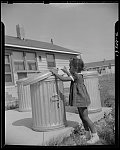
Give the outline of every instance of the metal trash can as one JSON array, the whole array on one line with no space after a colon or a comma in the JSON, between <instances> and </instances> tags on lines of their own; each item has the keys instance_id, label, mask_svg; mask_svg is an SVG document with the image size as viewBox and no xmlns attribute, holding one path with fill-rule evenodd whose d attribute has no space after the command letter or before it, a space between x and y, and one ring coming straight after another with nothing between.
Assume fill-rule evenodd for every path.
<instances>
[{"instance_id":1,"label":"metal trash can","mask_svg":"<svg viewBox=\"0 0 120 150\"><path fill-rule=\"evenodd\" d=\"M91 103L89 107L88 106L88 111L89 113L102 111L100 96L99 83L98 76L98 72L96 71L84 71L82 72L84 79L84 83L87 89L88 93L90 97Z\"/></svg>"},{"instance_id":2,"label":"metal trash can","mask_svg":"<svg viewBox=\"0 0 120 150\"><path fill-rule=\"evenodd\" d=\"M25 79L21 79L16 82L17 84L18 98L18 107L19 105L18 111L24 112L27 111L31 111L31 98L30 89L30 85L26 85L26 86L23 85L24 81L28 79L29 78L23 78Z\"/></svg>"},{"instance_id":3,"label":"metal trash can","mask_svg":"<svg viewBox=\"0 0 120 150\"><path fill-rule=\"evenodd\" d=\"M16 82L17 86L18 96L18 104L19 106L18 111L23 112L27 111L31 111L32 110L31 105L31 98L30 89L30 85L24 85L24 83L28 82L35 78L40 76L41 73L39 73L35 74L37 73L34 74L29 77L21 79Z\"/></svg>"},{"instance_id":4,"label":"metal trash can","mask_svg":"<svg viewBox=\"0 0 120 150\"><path fill-rule=\"evenodd\" d=\"M40 75L39 77L31 79L32 80L26 81L25 80L24 85L29 85L30 83L31 100L32 110L33 130L38 131L47 131L56 129L64 127L67 125L66 118L64 100L64 93L63 95L64 90L63 86L63 82L54 76L53 76L51 72L47 72Z\"/></svg>"}]
</instances>

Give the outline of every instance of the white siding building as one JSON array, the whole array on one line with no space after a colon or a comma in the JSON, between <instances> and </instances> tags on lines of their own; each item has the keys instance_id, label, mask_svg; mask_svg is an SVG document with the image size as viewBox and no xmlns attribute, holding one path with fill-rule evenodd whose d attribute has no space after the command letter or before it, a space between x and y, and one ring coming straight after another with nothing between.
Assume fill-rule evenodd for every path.
<instances>
[{"instance_id":1,"label":"white siding building","mask_svg":"<svg viewBox=\"0 0 120 150\"><path fill-rule=\"evenodd\" d=\"M87 71L92 70L97 70L100 74L104 74L115 73L115 60L106 60L102 61L88 63L85 63L85 66L86 70L89 70Z\"/></svg>"},{"instance_id":2,"label":"white siding building","mask_svg":"<svg viewBox=\"0 0 120 150\"><path fill-rule=\"evenodd\" d=\"M77 57L75 56L80 55L80 53L76 51L71 50L66 48L55 45L52 43L50 43L38 41L27 39L22 39L19 37L5 36L5 97L6 105L12 105L14 102L14 106L18 98L17 92L17 88L16 81L22 78L29 77L31 74L41 72L50 68L58 68L65 67L63 66L69 67L69 62L70 58Z\"/></svg>"}]
</instances>

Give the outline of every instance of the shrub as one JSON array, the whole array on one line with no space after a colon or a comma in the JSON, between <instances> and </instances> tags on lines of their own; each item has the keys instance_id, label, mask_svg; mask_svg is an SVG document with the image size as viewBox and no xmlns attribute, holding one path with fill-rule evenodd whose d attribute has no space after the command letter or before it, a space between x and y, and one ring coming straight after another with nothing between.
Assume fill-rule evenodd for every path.
<instances>
[{"instance_id":1,"label":"shrub","mask_svg":"<svg viewBox=\"0 0 120 150\"><path fill-rule=\"evenodd\" d=\"M18 103L14 104L8 104L5 108L5 110L8 110L15 109L19 107L18 104Z\"/></svg>"},{"instance_id":2,"label":"shrub","mask_svg":"<svg viewBox=\"0 0 120 150\"><path fill-rule=\"evenodd\" d=\"M100 138L100 141L94 144L97 145L114 145L115 143L115 120L114 115L115 117L114 110L114 106L112 110L108 115L105 114L107 113L105 113L103 118L98 121L94 123L96 127L98 134ZM51 146L65 146L82 145L87 145L86 140L80 136L85 134L85 131L82 124L75 127L75 128L72 133L71 133L69 137L65 137L61 140L60 138L54 139L53 139L46 145Z\"/></svg>"},{"instance_id":3,"label":"shrub","mask_svg":"<svg viewBox=\"0 0 120 150\"><path fill-rule=\"evenodd\" d=\"M100 91L100 95L101 99L102 107L106 106L107 107L111 107L113 102L115 99L115 75L114 74L110 74L108 75L104 75L99 77Z\"/></svg>"},{"instance_id":4,"label":"shrub","mask_svg":"<svg viewBox=\"0 0 120 150\"><path fill-rule=\"evenodd\" d=\"M82 125L79 125L76 127L75 128L72 132L69 137L64 137L61 141L61 138L60 137L55 139L50 140L46 145L49 146L66 146L81 145L86 145L86 141L80 137L80 136L84 134L85 130L83 128L82 130Z\"/></svg>"},{"instance_id":5,"label":"shrub","mask_svg":"<svg viewBox=\"0 0 120 150\"><path fill-rule=\"evenodd\" d=\"M99 137L106 141L107 145L114 145L115 143L115 117L114 110L115 112L114 108L115 110L114 106L112 110L108 115L104 114L104 119L103 117L100 121L96 122L97 132L98 130Z\"/></svg>"},{"instance_id":6,"label":"shrub","mask_svg":"<svg viewBox=\"0 0 120 150\"><path fill-rule=\"evenodd\" d=\"M109 96L108 98L104 100L104 106L107 107L112 107L113 106L115 102L115 98L113 96Z\"/></svg>"}]
</instances>

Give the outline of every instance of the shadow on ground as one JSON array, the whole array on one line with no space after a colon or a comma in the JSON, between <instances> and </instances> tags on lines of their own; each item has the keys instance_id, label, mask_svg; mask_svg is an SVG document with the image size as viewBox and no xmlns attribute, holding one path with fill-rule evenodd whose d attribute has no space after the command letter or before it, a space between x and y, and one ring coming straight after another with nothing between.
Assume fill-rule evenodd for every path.
<instances>
[{"instance_id":1,"label":"shadow on ground","mask_svg":"<svg viewBox=\"0 0 120 150\"><path fill-rule=\"evenodd\" d=\"M14 126L24 126L28 128L32 129L32 118L23 118L25 119L21 119L16 121L11 124ZM71 127L76 128L74 127L78 126L79 123L74 121L67 120L67 126L65 127Z\"/></svg>"},{"instance_id":2,"label":"shadow on ground","mask_svg":"<svg viewBox=\"0 0 120 150\"><path fill-rule=\"evenodd\" d=\"M24 126L28 128L32 129L32 118L23 118L25 119L21 119L16 121L11 124L14 126Z\"/></svg>"},{"instance_id":3,"label":"shadow on ground","mask_svg":"<svg viewBox=\"0 0 120 150\"><path fill-rule=\"evenodd\" d=\"M73 127L74 128L79 125L79 123L74 121L67 120L67 127Z\"/></svg>"}]
</instances>

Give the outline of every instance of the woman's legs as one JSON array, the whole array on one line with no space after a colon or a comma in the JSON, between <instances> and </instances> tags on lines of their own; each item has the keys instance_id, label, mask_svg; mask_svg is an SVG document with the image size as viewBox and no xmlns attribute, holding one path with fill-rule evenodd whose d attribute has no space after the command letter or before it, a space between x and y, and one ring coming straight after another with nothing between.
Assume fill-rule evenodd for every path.
<instances>
[{"instance_id":1,"label":"woman's legs","mask_svg":"<svg viewBox=\"0 0 120 150\"><path fill-rule=\"evenodd\" d=\"M83 121L84 127L86 127L86 126L90 129L91 133L91 135L92 135L90 140L88 141L87 142L87 143L92 144L93 144L98 141L99 141L99 136L98 136L95 128L93 122L89 119L88 114L88 112L87 107L80 107L78 108L79 114L79 115L82 121Z\"/></svg>"},{"instance_id":2,"label":"woman's legs","mask_svg":"<svg viewBox=\"0 0 120 150\"><path fill-rule=\"evenodd\" d=\"M78 109L79 115L83 123L85 130L89 131L87 130L91 129L89 130L93 133L97 133L96 132L93 122L89 119L88 115L88 111L87 107L78 107Z\"/></svg>"},{"instance_id":3,"label":"woman's legs","mask_svg":"<svg viewBox=\"0 0 120 150\"><path fill-rule=\"evenodd\" d=\"M81 119L85 130L88 131L89 131L89 127L88 127L87 123L83 118L80 108L78 108L78 110L80 118Z\"/></svg>"}]
</instances>

